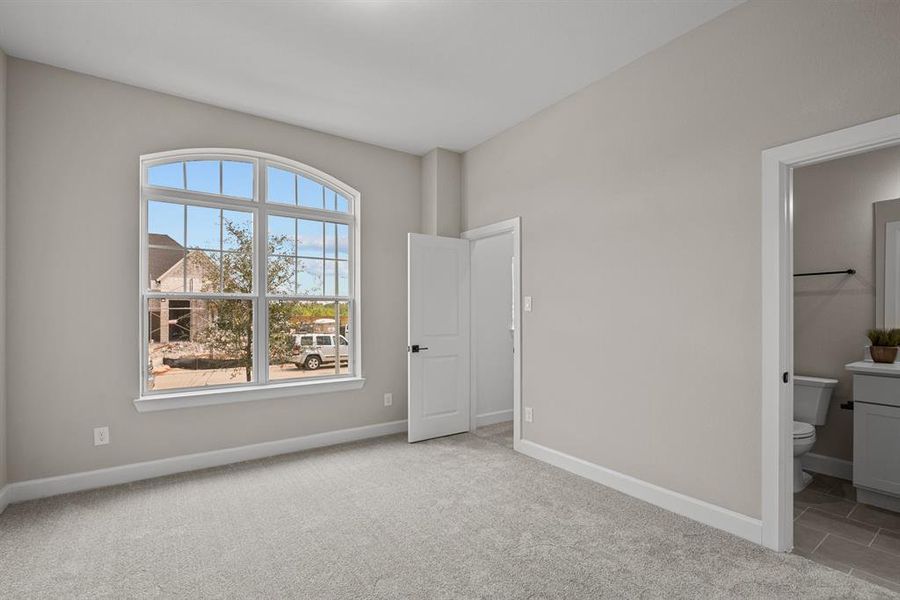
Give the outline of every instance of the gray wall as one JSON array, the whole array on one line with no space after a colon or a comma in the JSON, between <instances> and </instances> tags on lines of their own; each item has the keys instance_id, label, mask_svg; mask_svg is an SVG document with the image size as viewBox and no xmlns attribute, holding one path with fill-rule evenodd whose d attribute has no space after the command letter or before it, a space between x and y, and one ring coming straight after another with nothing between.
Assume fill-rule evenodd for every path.
<instances>
[{"instance_id":1,"label":"gray wall","mask_svg":"<svg viewBox=\"0 0 900 600\"><path fill-rule=\"evenodd\" d=\"M900 4L887 2L748 2L465 153L464 230L517 215L523 216L523 293L534 297L534 312L524 314L524 403L534 409L534 423L524 423L524 438L615 470L754 517L760 517L761 405L760 153L763 149L896 113L900 108ZM561 348L550 367L547 354ZM579 351L568 348L575 333Z\"/></svg>"},{"instance_id":2,"label":"gray wall","mask_svg":"<svg viewBox=\"0 0 900 600\"><path fill-rule=\"evenodd\" d=\"M437 227L437 175L438 149L433 149L421 158L421 231L426 234L435 235Z\"/></svg>"},{"instance_id":3,"label":"gray wall","mask_svg":"<svg viewBox=\"0 0 900 600\"><path fill-rule=\"evenodd\" d=\"M0 50L0 489L4 486L7 480L7 425L6 390L7 386L6 369L6 232L7 227L6 210L6 122L7 56Z\"/></svg>"},{"instance_id":4,"label":"gray wall","mask_svg":"<svg viewBox=\"0 0 900 600\"><path fill-rule=\"evenodd\" d=\"M896 147L794 170L794 271L798 273L854 267L857 271L856 275L796 278L794 284L794 373L839 379L825 426L819 428L813 452L846 460L852 460L853 412L840 409L839 404L852 399L852 378L843 365L863 358L863 347L867 344L866 331L875 326L876 316L873 203L900 196L900 147Z\"/></svg>"},{"instance_id":5,"label":"gray wall","mask_svg":"<svg viewBox=\"0 0 900 600\"><path fill-rule=\"evenodd\" d=\"M406 418L405 318L406 314L406 233L420 228L420 161L418 157L25 61L10 58L8 85L9 211L8 266L9 347L15 348L8 360L9 479L13 482ZM312 165L362 191L362 316L365 387L359 391L143 414L137 414L131 400L138 394L138 157L144 153L191 147L237 147L273 153ZM92 446L92 427L109 424L111 445ZM393 407L383 407L383 392L394 392ZM93 326L84 330L84 316L93 315Z\"/></svg>"}]
</instances>

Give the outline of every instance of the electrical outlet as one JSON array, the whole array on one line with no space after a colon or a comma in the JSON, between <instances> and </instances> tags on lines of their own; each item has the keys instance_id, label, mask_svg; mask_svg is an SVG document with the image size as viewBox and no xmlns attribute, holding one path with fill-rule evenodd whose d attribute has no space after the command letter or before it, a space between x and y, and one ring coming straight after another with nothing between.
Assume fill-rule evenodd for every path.
<instances>
[{"instance_id":1,"label":"electrical outlet","mask_svg":"<svg viewBox=\"0 0 900 600\"><path fill-rule=\"evenodd\" d=\"M98 427L94 428L94 445L96 446L105 445L109 444L109 429L108 425L103 427Z\"/></svg>"},{"instance_id":2,"label":"electrical outlet","mask_svg":"<svg viewBox=\"0 0 900 600\"><path fill-rule=\"evenodd\" d=\"M523 305L524 303L524 308L525 312L531 312L533 307L533 301L531 296L526 296L525 295Z\"/></svg>"},{"instance_id":3,"label":"electrical outlet","mask_svg":"<svg viewBox=\"0 0 900 600\"><path fill-rule=\"evenodd\" d=\"M527 406L524 410L524 417L526 422L533 422L533 408Z\"/></svg>"},{"instance_id":4,"label":"electrical outlet","mask_svg":"<svg viewBox=\"0 0 900 600\"><path fill-rule=\"evenodd\" d=\"M384 406L387 407L392 405L392 393L385 393L384 396Z\"/></svg>"}]
</instances>

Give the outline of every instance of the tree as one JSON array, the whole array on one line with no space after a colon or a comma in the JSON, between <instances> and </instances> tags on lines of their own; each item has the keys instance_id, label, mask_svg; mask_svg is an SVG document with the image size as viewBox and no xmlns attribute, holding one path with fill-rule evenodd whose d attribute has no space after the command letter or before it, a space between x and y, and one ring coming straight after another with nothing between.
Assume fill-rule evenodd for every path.
<instances>
[{"instance_id":1,"label":"tree","mask_svg":"<svg viewBox=\"0 0 900 600\"><path fill-rule=\"evenodd\" d=\"M207 325L199 332L198 339L210 349L210 353L228 358L236 362L236 366L243 367L247 382L252 380L253 350L253 321L252 304L250 300L229 299L206 300L208 315ZM226 219L223 225L228 244L237 250L211 255L196 253L195 266L199 266L202 273L204 291L217 291L221 288L226 293L248 293L252 292L253 270L253 233L250 227L232 222ZM266 275L269 289L275 289L293 276L294 262L291 257L273 256L275 249L287 242L287 236L273 236L268 240L267 247L268 262ZM270 311L270 330L281 332L285 328L286 316L280 311ZM281 340L276 336L276 346Z\"/></svg>"}]
</instances>

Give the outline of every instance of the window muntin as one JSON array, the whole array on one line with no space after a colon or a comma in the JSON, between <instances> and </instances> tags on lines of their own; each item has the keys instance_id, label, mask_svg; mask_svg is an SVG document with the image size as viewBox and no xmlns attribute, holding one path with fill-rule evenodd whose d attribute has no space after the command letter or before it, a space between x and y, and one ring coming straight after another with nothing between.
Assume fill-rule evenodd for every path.
<instances>
[{"instance_id":1,"label":"window muntin","mask_svg":"<svg viewBox=\"0 0 900 600\"><path fill-rule=\"evenodd\" d=\"M268 294L275 295L350 297L350 286L349 255L350 228L348 224L304 218L296 218L270 214L268 218L267 271Z\"/></svg>"},{"instance_id":2,"label":"window muntin","mask_svg":"<svg viewBox=\"0 0 900 600\"><path fill-rule=\"evenodd\" d=\"M267 187L266 202L275 204L292 205L316 209L346 213L350 212L351 204L347 196L312 178L277 166L270 165L266 169Z\"/></svg>"},{"instance_id":3,"label":"window muntin","mask_svg":"<svg viewBox=\"0 0 900 600\"><path fill-rule=\"evenodd\" d=\"M147 168L147 184L154 187L167 188L253 200L254 163L249 161L194 159L179 161L170 161L152 165Z\"/></svg>"},{"instance_id":4,"label":"window muntin","mask_svg":"<svg viewBox=\"0 0 900 600\"><path fill-rule=\"evenodd\" d=\"M317 379L357 374L350 314L357 309L353 293L352 249L355 232L352 192L339 191L320 176L261 155L219 156L188 153L142 163L143 256L144 270L143 307L142 394L225 386L255 386L277 381ZM298 364L291 352L315 342L317 336L329 336L332 341L322 347L319 358Z\"/></svg>"},{"instance_id":5,"label":"window muntin","mask_svg":"<svg viewBox=\"0 0 900 600\"><path fill-rule=\"evenodd\" d=\"M252 383L256 381L254 366L254 352L246 347L245 340L253 338L253 301L222 298L181 298L176 295L148 299L149 349L148 360L157 364L156 372L152 373L150 391L164 391Z\"/></svg>"},{"instance_id":6,"label":"window muntin","mask_svg":"<svg viewBox=\"0 0 900 600\"><path fill-rule=\"evenodd\" d=\"M148 290L198 292L220 292L251 293L253 277L253 222L254 212L247 210L240 210L150 199L147 203L147 218L149 270Z\"/></svg>"}]
</instances>

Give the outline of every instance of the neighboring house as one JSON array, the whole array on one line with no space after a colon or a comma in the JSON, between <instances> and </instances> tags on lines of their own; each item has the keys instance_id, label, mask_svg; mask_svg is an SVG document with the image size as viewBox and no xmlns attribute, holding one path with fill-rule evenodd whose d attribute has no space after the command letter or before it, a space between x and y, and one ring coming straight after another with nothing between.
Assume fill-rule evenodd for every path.
<instances>
[{"instance_id":1,"label":"neighboring house","mask_svg":"<svg viewBox=\"0 0 900 600\"><path fill-rule=\"evenodd\" d=\"M149 241L148 266L151 290L167 292L200 291L204 277L210 266L214 266L211 260L201 251L186 251L182 245L167 235L150 233ZM200 324L206 320L206 301L190 300L163 300L151 299L149 308L151 341L165 343L180 341L193 341Z\"/></svg>"}]
</instances>

